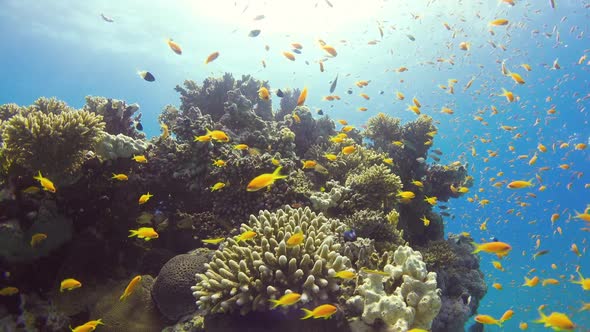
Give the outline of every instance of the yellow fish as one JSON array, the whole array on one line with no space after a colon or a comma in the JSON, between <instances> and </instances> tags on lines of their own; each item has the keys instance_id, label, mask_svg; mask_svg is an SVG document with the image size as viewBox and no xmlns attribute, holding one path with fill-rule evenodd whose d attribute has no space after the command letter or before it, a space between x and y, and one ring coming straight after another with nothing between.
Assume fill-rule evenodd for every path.
<instances>
[{"instance_id":1,"label":"yellow fish","mask_svg":"<svg viewBox=\"0 0 590 332\"><path fill-rule=\"evenodd\" d=\"M285 175L279 175L282 168L281 166L278 166L273 173L268 173L262 174L258 176L251 180L247 186L247 192L253 192L271 186L277 180L289 177Z\"/></svg>"},{"instance_id":2,"label":"yellow fish","mask_svg":"<svg viewBox=\"0 0 590 332\"><path fill-rule=\"evenodd\" d=\"M137 162L140 163L146 163L148 162L147 158L143 155L133 155L132 159Z\"/></svg>"},{"instance_id":3,"label":"yellow fish","mask_svg":"<svg viewBox=\"0 0 590 332\"><path fill-rule=\"evenodd\" d=\"M414 198L415 198L415 193L410 191L401 191L396 195L402 199L406 200L410 200Z\"/></svg>"},{"instance_id":4,"label":"yellow fish","mask_svg":"<svg viewBox=\"0 0 590 332\"><path fill-rule=\"evenodd\" d=\"M337 307L334 306L330 304L325 304L317 307L312 310L306 309L307 308L302 308L305 314L306 315L300 319L304 320L310 318L319 319L317 318L322 318L326 319L330 318L333 314L337 312Z\"/></svg>"},{"instance_id":5,"label":"yellow fish","mask_svg":"<svg viewBox=\"0 0 590 332\"><path fill-rule=\"evenodd\" d=\"M47 235L43 233L35 233L32 237L30 243L31 247L35 247L39 245L41 242L47 238Z\"/></svg>"},{"instance_id":6,"label":"yellow fish","mask_svg":"<svg viewBox=\"0 0 590 332\"><path fill-rule=\"evenodd\" d=\"M18 288L9 286L10 287L5 287L1 289L0 290L0 296L11 296L19 293L19 292Z\"/></svg>"},{"instance_id":7,"label":"yellow fish","mask_svg":"<svg viewBox=\"0 0 590 332\"><path fill-rule=\"evenodd\" d=\"M545 327L551 327L555 331L573 331L576 327L574 323L570 320L568 316L562 313L556 312L552 312L548 317L543 313L541 307L539 310L540 318L532 322L537 323L544 324Z\"/></svg>"},{"instance_id":8,"label":"yellow fish","mask_svg":"<svg viewBox=\"0 0 590 332\"><path fill-rule=\"evenodd\" d=\"M226 185L226 184L222 182L218 182L214 184L211 188L211 192L219 190L225 187Z\"/></svg>"},{"instance_id":9,"label":"yellow fish","mask_svg":"<svg viewBox=\"0 0 590 332\"><path fill-rule=\"evenodd\" d=\"M478 315L475 317L475 321L480 323L483 324L494 324L499 326L502 327L502 322L488 315Z\"/></svg>"},{"instance_id":10,"label":"yellow fish","mask_svg":"<svg viewBox=\"0 0 590 332\"><path fill-rule=\"evenodd\" d=\"M507 188L512 189L520 189L530 187L534 185L530 181L516 180L518 181L513 181L508 184L507 187Z\"/></svg>"},{"instance_id":11,"label":"yellow fish","mask_svg":"<svg viewBox=\"0 0 590 332\"><path fill-rule=\"evenodd\" d=\"M352 279L356 277L356 273L348 270L341 270L343 271L338 271L334 276L334 277L348 280Z\"/></svg>"},{"instance_id":12,"label":"yellow fish","mask_svg":"<svg viewBox=\"0 0 590 332\"><path fill-rule=\"evenodd\" d=\"M302 169L309 169L314 168L317 164L317 162L313 160L306 160L302 162L304 163L303 164Z\"/></svg>"},{"instance_id":13,"label":"yellow fish","mask_svg":"<svg viewBox=\"0 0 590 332\"><path fill-rule=\"evenodd\" d=\"M148 192L147 194L142 194L138 200L138 202L141 206L141 204L145 204L153 195Z\"/></svg>"},{"instance_id":14,"label":"yellow fish","mask_svg":"<svg viewBox=\"0 0 590 332\"><path fill-rule=\"evenodd\" d=\"M298 245L302 243L304 239L304 236L303 232L298 232L289 237L286 242L287 247L293 247Z\"/></svg>"},{"instance_id":15,"label":"yellow fish","mask_svg":"<svg viewBox=\"0 0 590 332\"><path fill-rule=\"evenodd\" d=\"M248 240L254 238L257 234L256 232L252 231L246 231L236 237L236 242Z\"/></svg>"},{"instance_id":16,"label":"yellow fish","mask_svg":"<svg viewBox=\"0 0 590 332\"><path fill-rule=\"evenodd\" d=\"M260 98L267 101L270 99L270 93L267 88L263 87L262 87L258 90L259 98Z\"/></svg>"},{"instance_id":17,"label":"yellow fish","mask_svg":"<svg viewBox=\"0 0 590 332\"><path fill-rule=\"evenodd\" d=\"M539 278L537 276L533 276L535 277L528 279L530 278L524 277L525 281L522 285L523 286L531 287L535 287L538 283L539 282Z\"/></svg>"},{"instance_id":18,"label":"yellow fish","mask_svg":"<svg viewBox=\"0 0 590 332\"><path fill-rule=\"evenodd\" d=\"M128 237L132 237L136 236L140 239L144 239L145 241L149 241L149 240L158 238L159 234L151 227L142 227L136 230L129 230L130 234Z\"/></svg>"},{"instance_id":19,"label":"yellow fish","mask_svg":"<svg viewBox=\"0 0 590 332\"><path fill-rule=\"evenodd\" d=\"M425 227L429 226L430 222L431 221L427 218L425 217L427 216L423 216L420 220L424 222L423 223Z\"/></svg>"},{"instance_id":20,"label":"yellow fish","mask_svg":"<svg viewBox=\"0 0 590 332\"><path fill-rule=\"evenodd\" d=\"M68 279L63 280L60 285L60 292L62 292L65 290L66 290L70 291L81 287L83 285L77 280L72 278L68 278Z\"/></svg>"},{"instance_id":21,"label":"yellow fish","mask_svg":"<svg viewBox=\"0 0 590 332\"><path fill-rule=\"evenodd\" d=\"M125 174L121 174L123 173L117 174L113 173L113 175L111 179L114 179L120 181L126 181L128 180L128 176Z\"/></svg>"},{"instance_id":22,"label":"yellow fish","mask_svg":"<svg viewBox=\"0 0 590 332\"><path fill-rule=\"evenodd\" d=\"M218 244L225 240L225 238L221 237L222 238L216 238L206 239L200 240L204 243L211 244Z\"/></svg>"},{"instance_id":23,"label":"yellow fish","mask_svg":"<svg viewBox=\"0 0 590 332\"><path fill-rule=\"evenodd\" d=\"M199 136L194 136L194 141L197 142L209 142L211 140L211 136L207 135L203 135Z\"/></svg>"},{"instance_id":24,"label":"yellow fish","mask_svg":"<svg viewBox=\"0 0 590 332\"><path fill-rule=\"evenodd\" d=\"M353 153L357 150L356 146L352 145L341 148L344 155L348 155Z\"/></svg>"},{"instance_id":25,"label":"yellow fish","mask_svg":"<svg viewBox=\"0 0 590 332\"><path fill-rule=\"evenodd\" d=\"M141 281L142 277L139 275L137 275L130 281L124 292L120 297L120 301L124 301L127 297L131 295L139 282Z\"/></svg>"},{"instance_id":26,"label":"yellow fish","mask_svg":"<svg viewBox=\"0 0 590 332\"><path fill-rule=\"evenodd\" d=\"M337 156L338 155L328 153L324 154L324 157L330 161L333 161L337 160Z\"/></svg>"},{"instance_id":27,"label":"yellow fish","mask_svg":"<svg viewBox=\"0 0 590 332\"><path fill-rule=\"evenodd\" d=\"M245 150L249 148L247 144L238 144L234 146L234 149L239 150Z\"/></svg>"},{"instance_id":28,"label":"yellow fish","mask_svg":"<svg viewBox=\"0 0 590 332\"><path fill-rule=\"evenodd\" d=\"M383 161L385 163L391 165L394 163L392 158L384 158Z\"/></svg>"},{"instance_id":29,"label":"yellow fish","mask_svg":"<svg viewBox=\"0 0 590 332\"><path fill-rule=\"evenodd\" d=\"M284 294L280 299L277 300L271 299L268 300L273 303L273 305L270 309L274 309L280 306L284 306L283 307L292 305L298 302L299 302L300 298L301 298L301 294L295 293Z\"/></svg>"},{"instance_id":30,"label":"yellow fish","mask_svg":"<svg viewBox=\"0 0 590 332\"><path fill-rule=\"evenodd\" d=\"M42 176L41 171L39 171L38 175L34 177L34 179L39 181L40 185L42 186L44 190L54 193L56 192L56 189L52 181Z\"/></svg>"},{"instance_id":31,"label":"yellow fish","mask_svg":"<svg viewBox=\"0 0 590 332\"><path fill-rule=\"evenodd\" d=\"M230 138L229 137L225 132L218 130L214 130L212 131L207 128L206 127L207 134L205 134L209 136L213 139L220 142L229 142Z\"/></svg>"},{"instance_id":32,"label":"yellow fish","mask_svg":"<svg viewBox=\"0 0 590 332\"><path fill-rule=\"evenodd\" d=\"M215 160L213 163L213 165L218 167L222 167L226 166L226 162L224 160L218 159L220 160Z\"/></svg>"}]
</instances>

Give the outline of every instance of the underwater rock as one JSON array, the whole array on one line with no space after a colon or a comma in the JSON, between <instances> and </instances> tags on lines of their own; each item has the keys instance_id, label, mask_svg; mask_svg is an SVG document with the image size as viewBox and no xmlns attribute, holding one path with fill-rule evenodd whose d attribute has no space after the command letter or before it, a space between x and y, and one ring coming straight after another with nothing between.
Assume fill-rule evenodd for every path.
<instances>
[{"instance_id":1,"label":"underwater rock","mask_svg":"<svg viewBox=\"0 0 590 332\"><path fill-rule=\"evenodd\" d=\"M206 249L188 254L184 254L178 255L169 260L161 269L152 288L152 297L157 307L162 314L170 320L175 321L181 317L198 310L190 288L196 283L195 274L205 272L205 265L210 259L210 255Z\"/></svg>"},{"instance_id":2,"label":"underwater rock","mask_svg":"<svg viewBox=\"0 0 590 332\"><path fill-rule=\"evenodd\" d=\"M123 301L120 301L119 298L130 280L124 280L119 283L117 287L112 287L111 291L104 294L91 311L90 317L100 317L108 328L108 331L117 332L160 332L165 325L163 320L158 311L151 298L151 290L155 280L150 275L143 275L141 281L137 286L132 294Z\"/></svg>"},{"instance_id":3,"label":"underwater rock","mask_svg":"<svg viewBox=\"0 0 590 332\"><path fill-rule=\"evenodd\" d=\"M351 189L344 186L339 185L338 181L329 181L326 183L326 187L331 188L329 191L323 191L313 192L309 198L311 203L314 210L321 212L326 213L330 208L337 207L343 198L345 194L349 193Z\"/></svg>"},{"instance_id":4,"label":"underwater rock","mask_svg":"<svg viewBox=\"0 0 590 332\"><path fill-rule=\"evenodd\" d=\"M122 134L112 135L108 133L105 133L96 144L95 151L103 160L108 160L120 158L130 158L134 155L141 155L148 147L148 142L144 140L131 138Z\"/></svg>"},{"instance_id":5,"label":"underwater rock","mask_svg":"<svg viewBox=\"0 0 590 332\"><path fill-rule=\"evenodd\" d=\"M328 219L321 214L317 215L308 208L295 209L286 206L275 212L261 211L258 217L251 215L248 224L242 224L241 231L252 231L256 233L255 237L239 242L229 237L222 246L216 251L212 260L206 265L207 271L196 275L199 281L192 289L200 310L206 315L218 313L228 313L239 312L243 315L253 311L269 311L269 300L279 298L290 291L302 294L301 304L311 307L333 300L339 289L340 280L332 277L335 272L343 270L350 266L349 259L338 254L341 247L338 237L345 229L344 224L334 219ZM285 241L298 232L304 232L304 242L288 249Z\"/></svg>"},{"instance_id":6,"label":"underwater rock","mask_svg":"<svg viewBox=\"0 0 590 332\"><path fill-rule=\"evenodd\" d=\"M421 254L407 246L401 246L393 254L393 261L383 267L383 271L391 276L385 277L379 274L369 274L363 280L363 284L358 287L359 295L351 297L346 303L352 306L362 307L362 320L369 324L373 324L380 319L388 325L388 330L402 332L414 328L430 329L433 320L437 315L441 307L441 301L436 281L436 273L427 271L426 265L422 260ZM400 286L395 288L384 278L390 278L395 285L402 281Z\"/></svg>"},{"instance_id":7,"label":"underwater rock","mask_svg":"<svg viewBox=\"0 0 590 332\"><path fill-rule=\"evenodd\" d=\"M19 221L15 219L6 221L0 223L0 257L8 262L29 262L51 254L55 250L71 239L73 234L73 225L72 220L58 213L54 202L50 201L45 201L34 216L31 226L24 230ZM37 233L47 234L47 238L34 247L30 245L31 237Z\"/></svg>"}]
</instances>

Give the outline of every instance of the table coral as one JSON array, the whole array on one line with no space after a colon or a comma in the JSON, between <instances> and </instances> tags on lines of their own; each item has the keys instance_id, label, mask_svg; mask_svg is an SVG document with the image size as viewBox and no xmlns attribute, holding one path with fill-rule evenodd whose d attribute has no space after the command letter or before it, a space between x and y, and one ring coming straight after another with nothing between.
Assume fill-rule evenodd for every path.
<instances>
[{"instance_id":1,"label":"table coral","mask_svg":"<svg viewBox=\"0 0 590 332\"><path fill-rule=\"evenodd\" d=\"M248 224L242 224L241 231L254 231L257 235L250 240L239 242L232 238L228 238L223 246L215 252L214 257L210 263L206 264L207 272L197 275L199 282L192 288L200 310L207 314L239 311L242 315L252 311L265 311L269 309L269 299L276 299L289 292L297 292L302 294L301 302L312 306L332 300L338 293L340 280L332 277L335 271L343 270L350 266L349 259L339 254L341 246L338 237L345 227L339 220L328 219L321 214L316 214L308 208L293 209L286 206L275 212L261 211L258 217L252 215ZM294 247L287 247L285 240L297 232L303 232L305 237L303 243Z\"/></svg>"}]
</instances>

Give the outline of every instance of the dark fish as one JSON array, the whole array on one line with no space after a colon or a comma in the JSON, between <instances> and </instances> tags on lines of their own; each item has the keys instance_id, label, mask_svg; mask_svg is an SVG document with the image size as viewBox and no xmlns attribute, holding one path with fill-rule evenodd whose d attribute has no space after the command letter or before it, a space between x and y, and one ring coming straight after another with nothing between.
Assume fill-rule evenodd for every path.
<instances>
[{"instance_id":1,"label":"dark fish","mask_svg":"<svg viewBox=\"0 0 590 332\"><path fill-rule=\"evenodd\" d=\"M338 73L336 77L332 82L332 83L330 87L330 93L333 93L334 92L337 85L338 77ZM352 94L352 91L351 92Z\"/></svg>"},{"instance_id":2,"label":"dark fish","mask_svg":"<svg viewBox=\"0 0 590 332\"><path fill-rule=\"evenodd\" d=\"M307 65L309 65L309 61L306 60L305 63Z\"/></svg>"},{"instance_id":3,"label":"dark fish","mask_svg":"<svg viewBox=\"0 0 590 332\"><path fill-rule=\"evenodd\" d=\"M383 95L384 93L384 91L382 90L378 92L380 93L378 94Z\"/></svg>"},{"instance_id":4,"label":"dark fish","mask_svg":"<svg viewBox=\"0 0 590 332\"><path fill-rule=\"evenodd\" d=\"M347 91L347 95L348 93L349 95L353 93L354 92L350 89L348 89Z\"/></svg>"},{"instance_id":5,"label":"dark fish","mask_svg":"<svg viewBox=\"0 0 590 332\"><path fill-rule=\"evenodd\" d=\"M499 241L497 237L492 237L491 236L490 241L494 242L498 242Z\"/></svg>"},{"instance_id":6,"label":"dark fish","mask_svg":"<svg viewBox=\"0 0 590 332\"><path fill-rule=\"evenodd\" d=\"M138 73L140 77L144 79L146 81L151 82L155 81L155 78L150 72L146 71L139 71Z\"/></svg>"},{"instance_id":7,"label":"dark fish","mask_svg":"<svg viewBox=\"0 0 590 332\"><path fill-rule=\"evenodd\" d=\"M350 242L355 241L357 237L355 231L351 229L350 230L346 230L343 234L344 240Z\"/></svg>"},{"instance_id":8,"label":"dark fish","mask_svg":"<svg viewBox=\"0 0 590 332\"><path fill-rule=\"evenodd\" d=\"M135 128L140 131L144 130L143 129L143 127L141 123L142 122L136 122Z\"/></svg>"},{"instance_id":9,"label":"dark fish","mask_svg":"<svg viewBox=\"0 0 590 332\"><path fill-rule=\"evenodd\" d=\"M551 251L547 250L541 250L537 252L533 255L533 259L537 259L536 258L547 254Z\"/></svg>"},{"instance_id":10,"label":"dark fish","mask_svg":"<svg viewBox=\"0 0 590 332\"><path fill-rule=\"evenodd\" d=\"M429 155L429 157L437 162L440 162L440 158L436 157L438 156L433 155Z\"/></svg>"},{"instance_id":11,"label":"dark fish","mask_svg":"<svg viewBox=\"0 0 590 332\"><path fill-rule=\"evenodd\" d=\"M332 3L330 1L326 0L325 1L328 6L333 7Z\"/></svg>"},{"instance_id":12,"label":"dark fish","mask_svg":"<svg viewBox=\"0 0 590 332\"><path fill-rule=\"evenodd\" d=\"M324 113L322 109L318 109L317 112L318 115L324 115Z\"/></svg>"},{"instance_id":13,"label":"dark fish","mask_svg":"<svg viewBox=\"0 0 590 332\"><path fill-rule=\"evenodd\" d=\"M438 155L442 155L443 154L441 150L439 149L434 149L433 152Z\"/></svg>"},{"instance_id":14,"label":"dark fish","mask_svg":"<svg viewBox=\"0 0 590 332\"><path fill-rule=\"evenodd\" d=\"M249 4L247 4L241 13L243 14L249 7Z\"/></svg>"},{"instance_id":15,"label":"dark fish","mask_svg":"<svg viewBox=\"0 0 590 332\"><path fill-rule=\"evenodd\" d=\"M439 208L443 210L449 209L448 208L448 207L444 205L438 205Z\"/></svg>"},{"instance_id":16,"label":"dark fish","mask_svg":"<svg viewBox=\"0 0 590 332\"><path fill-rule=\"evenodd\" d=\"M447 212L440 212L441 215L447 217L449 217L451 215Z\"/></svg>"},{"instance_id":17,"label":"dark fish","mask_svg":"<svg viewBox=\"0 0 590 332\"><path fill-rule=\"evenodd\" d=\"M256 37L260 34L261 30L257 29L253 29L255 30L251 30L248 35L250 37Z\"/></svg>"},{"instance_id":18,"label":"dark fish","mask_svg":"<svg viewBox=\"0 0 590 332\"><path fill-rule=\"evenodd\" d=\"M115 21L112 18L108 17L101 13L101 15L100 13L102 19L107 22L111 23Z\"/></svg>"},{"instance_id":19,"label":"dark fish","mask_svg":"<svg viewBox=\"0 0 590 332\"><path fill-rule=\"evenodd\" d=\"M281 98L284 97L284 94L282 90L281 89L277 89L276 94L277 96Z\"/></svg>"},{"instance_id":20,"label":"dark fish","mask_svg":"<svg viewBox=\"0 0 590 332\"><path fill-rule=\"evenodd\" d=\"M301 54L301 51L298 49L293 49L292 51L297 54Z\"/></svg>"},{"instance_id":21,"label":"dark fish","mask_svg":"<svg viewBox=\"0 0 590 332\"><path fill-rule=\"evenodd\" d=\"M411 41L415 41L415 37L413 35L407 34L407 36Z\"/></svg>"},{"instance_id":22,"label":"dark fish","mask_svg":"<svg viewBox=\"0 0 590 332\"><path fill-rule=\"evenodd\" d=\"M254 17L253 21L254 20L256 21L261 20L265 18L265 15L261 14L260 15L256 15L258 16Z\"/></svg>"}]
</instances>

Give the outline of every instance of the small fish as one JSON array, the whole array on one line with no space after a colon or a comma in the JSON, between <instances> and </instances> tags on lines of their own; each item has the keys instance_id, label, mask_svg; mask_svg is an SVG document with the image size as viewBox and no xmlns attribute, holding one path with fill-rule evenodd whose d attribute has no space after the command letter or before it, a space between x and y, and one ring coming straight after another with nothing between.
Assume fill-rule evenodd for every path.
<instances>
[{"instance_id":1,"label":"small fish","mask_svg":"<svg viewBox=\"0 0 590 332\"><path fill-rule=\"evenodd\" d=\"M357 149L355 145L349 145L351 146L346 146L342 148L342 152L344 155L348 155L353 153L357 151Z\"/></svg>"},{"instance_id":2,"label":"small fish","mask_svg":"<svg viewBox=\"0 0 590 332\"><path fill-rule=\"evenodd\" d=\"M224 132L220 130L214 130L212 131L207 128L206 127L207 135L209 136L216 141L221 142L229 142L230 140L229 136Z\"/></svg>"},{"instance_id":3,"label":"small fish","mask_svg":"<svg viewBox=\"0 0 590 332\"><path fill-rule=\"evenodd\" d=\"M106 325L102 322L102 318L97 320L92 320L85 323L70 330L73 332L89 332L94 331L97 327L99 325Z\"/></svg>"},{"instance_id":4,"label":"small fish","mask_svg":"<svg viewBox=\"0 0 590 332\"><path fill-rule=\"evenodd\" d=\"M120 181L126 181L128 180L128 176L125 174L121 173L117 174L113 173L113 175L111 179L114 179Z\"/></svg>"},{"instance_id":5,"label":"small fish","mask_svg":"<svg viewBox=\"0 0 590 332\"><path fill-rule=\"evenodd\" d=\"M47 239L47 234L43 233L35 233L32 237L30 242L30 246L34 248L35 247L37 247L40 243L46 239Z\"/></svg>"},{"instance_id":6,"label":"small fish","mask_svg":"<svg viewBox=\"0 0 590 332\"><path fill-rule=\"evenodd\" d=\"M338 73L335 78L332 82L330 86L330 90L329 88L330 93L333 93L334 92L337 85L338 77Z\"/></svg>"},{"instance_id":7,"label":"small fish","mask_svg":"<svg viewBox=\"0 0 590 332\"><path fill-rule=\"evenodd\" d=\"M30 186L22 190L22 193L29 194L31 194L30 195L39 193L42 190L39 187L35 186Z\"/></svg>"},{"instance_id":8,"label":"small fish","mask_svg":"<svg viewBox=\"0 0 590 332\"><path fill-rule=\"evenodd\" d=\"M294 234L289 237L286 242L287 247L292 248L290 247L294 247L300 244L304 241L304 236L303 232L300 231L300 232Z\"/></svg>"},{"instance_id":9,"label":"small fish","mask_svg":"<svg viewBox=\"0 0 590 332\"><path fill-rule=\"evenodd\" d=\"M224 241L226 239L222 237L219 238L213 238L200 240L204 243L211 244L218 244Z\"/></svg>"},{"instance_id":10,"label":"small fish","mask_svg":"<svg viewBox=\"0 0 590 332\"><path fill-rule=\"evenodd\" d=\"M281 53L288 59L292 61L295 61L295 57L292 53L285 51Z\"/></svg>"},{"instance_id":11,"label":"small fish","mask_svg":"<svg viewBox=\"0 0 590 332\"><path fill-rule=\"evenodd\" d=\"M155 78L153 74L148 71L138 71L137 73L140 77L146 81L151 82L155 81Z\"/></svg>"},{"instance_id":12,"label":"small fish","mask_svg":"<svg viewBox=\"0 0 590 332\"><path fill-rule=\"evenodd\" d=\"M478 315L475 317L475 321L482 324L493 324L502 327L502 322L488 315Z\"/></svg>"},{"instance_id":13,"label":"small fish","mask_svg":"<svg viewBox=\"0 0 590 332\"><path fill-rule=\"evenodd\" d=\"M132 159L137 162L140 163L146 163L148 162L147 158L143 155L133 155Z\"/></svg>"},{"instance_id":14,"label":"small fish","mask_svg":"<svg viewBox=\"0 0 590 332\"><path fill-rule=\"evenodd\" d=\"M135 125L135 128L140 131L144 130L143 129L143 126L141 122L137 121Z\"/></svg>"},{"instance_id":15,"label":"small fish","mask_svg":"<svg viewBox=\"0 0 590 332\"><path fill-rule=\"evenodd\" d=\"M293 49L292 52L298 54L302 54L302 52L298 49ZM306 64L310 64L307 62L306 60Z\"/></svg>"},{"instance_id":16,"label":"small fish","mask_svg":"<svg viewBox=\"0 0 590 332\"><path fill-rule=\"evenodd\" d=\"M334 47L333 47L329 45L326 45L322 46L322 49L329 54L334 57L337 56L337 52Z\"/></svg>"},{"instance_id":17,"label":"small fish","mask_svg":"<svg viewBox=\"0 0 590 332\"><path fill-rule=\"evenodd\" d=\"M303 320L311 318L317 319L321 318L328 319L334 314L337 312L337 308L333 305L329 304L325 304L317 307L312 310L306 309L307 308L302 308L302 309L305 314L305 316L301 318Z\"/></svg>"},{"instance_id":18,"label":"small fish","mask_svg":"<svg viewBox=\"0 0 590 332\"><path fill-rule=\"evenodd\" d=\"M141 205L146 203L153 195L148 192L147 194L143 194L139 197L138 202Z\"/></svg>"},{"instance_id":19,"label":"small fish","mask_svg":"<svg viewBox=\"0 0 590 332\"><path fill-rule=\"evenodd\" d=\"M64 279L60 284L60 292L62 292L65 290L71 291L75 289L79 288L83 285L78 280L71 278L67 278L69 279Z\"/></svg>"},{"instance_id":20,"label":"small fish","mask_svg":"<svg viewBox=\"0 0 590 332\"><path fill-rule=\"evenodd\" d=\"M284 307L292 305L300 301L301 295L302 294L294 293L284 294L279 300L269 299L269 303L270 302L274 303L271 309L274 309L280 306Z\"/></svg>"},{"instance_id":21,"label":"small fish","mask_svg":"<svg viewBox=\"0 0 590 332\"><path fill-rule=\"evenodd\" d=\"M544 324L545 327L549 327L556 331L573 331L576 327L576 326L565 313L553 312L548 316L547 316L542 312L542 308L539 308L540 319L532 321L535 323Z\"/></svg>"},{"instance_id":22,"label":"small fish","mask_svg":"<svg viewBox=\"0 0 590 332\"><path fill-rule=\"evenodd\" d=\"M472 242L472 245L476 248L473 252L474 254L480 252L492 253L499 254L506 254L512 249L511 246L506 243L497 241L493 241L495 242L491 242L479 244Z\"/></svg>"},{"instance_id":23,"label":"small fish","mask_svg":"<svg viewBox=\"0 0 590 332\"><path fill-rule=\"evenodd\" d=\"M278 166L273 173L268 173L262 174L258 176L251 180L247 186L247 192L253 192L271 186L276 180L283 179L289 177L286 175L281 175L280 172L283 166Z\"/></svg>"},{"instance_id":24,"label":"small fish","mask_svg":"<svg viewBox=\"0 0 590 332\"><path fill-rule=\"evenodd\" d=\"M252 19L255 21L261 20L265 18L265 15L261 14L256 16Z\"/></svg>"},{"instance_id":25,"label":"small fish","mask_svg":"<svg viewBox=\"0 0 590 332\"><path fill-rule=\"evenodd\" d=\"M52 181L42 176L41 171L39 171L37 176L34 177L35 180L38 180L42 188L46 191L48 191L54 193L56 192L56 189Z\"/></svg>"},{"instance_id":26,"label":"small fish","mask_svg":"<svg viewBox=\"0 0 590 332\"><path fill-rule=\"evenodd\" d=\"M102 13L100 15L102 19L106 22L113 23L114 21L113 19L107 16Z\"/></svg>"},{"instance_id":27,"label":"small fish","mask_svg":"<svg viewBox=\"0 0 590 332\"><path fill-rule=\"evenodd\" d=\"M169 38L167 41L168 44L172 51L177 54L180 55L182 54L182 50L179 44L175 42L171 39Z\"/></svg>"},{"instance_id":28,"label":"small fish","mask_svg":"<svg viewBox=\"0 0 590 332\"><path fill-rule=\"evenodd\" d=\"M219 57L220 53L217 51L212 53L206 58L206 59L204 63L207 64L213 61Z\"/></svg>"},{"instance_id":29,"label":"small fish","mask_svg":"<svg viewBox=\"0 0 590 332\"><path fill-rule=\"evenodd\" d=\"M276 93L277 97L282 98L284 97L284 94L282 90L281 89L277 89Z\"/></svg>"},{"instance_id":30,"label":"small fish","mask_svg":"<svg viewBox=\"0 0 590 332\"><path fill-rule=\"evenodd\" d=\"M144 239L146 241L159 238L159 234L151 227L142 227L136 230L129 230L130 234L128 237L133 237L135 236L140 239Z\"/></svg>"},{"instance_id":31,"label":"small fish","mask_svg":"<svg viewBox=\"0 0 590 332\"><path fill-rule=\"evenodd\" d=\"M248 37L256 37L260 34L261 30L257 29L253 29L255 30L252 30L248 33Z\"/></svg>"},{"instance_id":32,"label":"small fish","mask_svg":"<svg viewBox=\"0 0 590 332\"><path fill-rule=\"evenodd\" d=\"M518 181L513 181L508 184L507 187L507 188L512 189L518 189L527 188L533 186L533 185L530 181L516 180Z\"/></svg>"},{"instance_id":33,"label":"small fish","mask_svg":"<svg viewBox=\"0 0 590 332\"><path fill-rule=\"evenodd\" d=\"M142 277L139 275L137 275L131 280L124 291L124 293L120 296L119 300L122 301L123 301L132 294L134 290L137 286L137 284L141 281Z\"/></svg>"},{"instance_id":34,"label":"small fish","mask_svg":"<svg viewBox=\"0 0 590 332\"><path fill-rule=\"evenodd\" d=\"M166 139L170 136L169 127L165 123L161 123L160 126L160 127L162 131L161 137L162 139Z\"/></svg>"},{"instance_id":35,"label":"small fish","mask_svg":"<svg viewBox=\"0 0 590 332\"><path fill-rule=\"evenodd\" d=\"M19 293L19 289L18 288L9 286L10 287L5 287L1 289L0 290L0 296L11 296Z\"/></svg>"},{"instance_id":36,"label":"small fish","mask_svg":"<svg viewBox=\"0 0 590 332\"><path fill-rule=\"evenodd\" d=\"M235 239L237 242L242 241L248 240L254 238L257 234L256 232L252 231L246 231L241 234L237 236L236 237Z\"/></svg>"},{"instance_id":37,"label":"small fish","mask_svg":"<svg viewBox=\"0 0 590 332\"><path fill-rule=\"evenodd\" d=\"M318 163L314 160L306 160L301 162L303 163L302 168L303 169L314 169L317 164Z\"/></svg>"},{"instance_id":38,"label":"small fish","mask_svg":"<svg viewBox=\"0 0 590 332\"><path fill-rule=\"evenodd\" d=\"M343 232L343 236L345 241L351 242L355 241L357 237L355 231L352 229L350 229Z\"/></svg>"},{"instance_id":39,"label":"small fish","mask_svg":"<svg viewBox=\"0 0 590 332\"><path fill-rule=\"evenodd\" d=\"M490 20L489 25L494 26L504 26L508 24L510 22L506 19L497 19L492 21L491 22Z\"/></svg>"},{"instance_id":40,"label":"small fish","mask_svg":"<svg viewBox=\"0 0 590 332\"><path fill-rule=\"evenodd\" d=\"M407 34L406 33L407 38L411 40L411 41L415 41L415 37L413 35Z\"/></svg>"},{"instance_id":41,"label":"small fish","mask_svg":"<svg viewBox=\"0 0 590 332\"><path fill-rule=\"evenodd\" d=\"M540 279L536 276L533 276L535 277L528 279L530 278L524 277L525 281L522 285L522 286L531 287L535 287L538 283Z\"/></svg>"},{"instance_id":42,"label":"small fish","mask_svg":"<svg viewBox=\"0 0 590 332\"><path fill-rule=\"evenodd\" d=\"M362 272L367 274L383 276L388 277L392 276L388 273L383 271L378 270L374 270L363 267L359 270Z\"/></svg>"},{"instance_id":43,"label":"small fish","mask_svg":"<svg viewBox=\"0 0 590 332\"><path fill-rule=\"evenodd\" d=\"M344 271L339 271L333 276L337 278L349 280L354 278L356 277L356 273L348 270L342 270Z\"/></svg>"},{"instance_id":44,"label":"small fish","mask_svg":"<svg viewBox=\"0 0 590 332\"><path fill-rule=\"evenodd\" d=\"M222 182L218 182L214 184L211 188L211 192L220 190L226 186L226 184Z\"/></svg>"},{"instance_id":45,"label":"small fish","mask_svg":"<svg viewBox=\"0 0 590 332\"><path fill-rule=\"evenodd\" d=\"M304 87L300 94L297 102L297 106L302 106L305 102L307 95L307 87Z\"/></svg>"},{"instance_id":46,"label":"small fish","mask_svg":"<svg viewBox=\"0 0 590 332\"><path fill-rule=\"evenodd\" d=\"M237 144L236 146L235 144L233 148L237 150L247 150L249 148L247 144Z\"/></svg>"},{"instance_id":47,"label":"small fish","mask_svg":"<svg viewBox=\"0 0 590 332\"><path fill-rule=\"evenodd\" d=\"M551 251L548 250L541 250L537 252L533 255L533 259L536 260L536 258L547 254Z\"/></svg>"},{"instance_id":48,"label":"small fish","mask_svg":"<svg viewBox=\"0 0 590 332\"><path fill-rule=\"evenodd\" d=\"M270 94L269 90L265 87L261 86L259 90L258 91L259 98L266 101L270 100Z\"/></svg>"}]
</instances>

